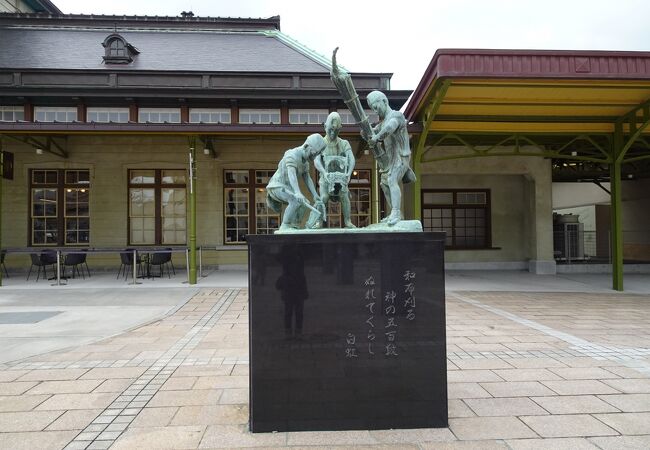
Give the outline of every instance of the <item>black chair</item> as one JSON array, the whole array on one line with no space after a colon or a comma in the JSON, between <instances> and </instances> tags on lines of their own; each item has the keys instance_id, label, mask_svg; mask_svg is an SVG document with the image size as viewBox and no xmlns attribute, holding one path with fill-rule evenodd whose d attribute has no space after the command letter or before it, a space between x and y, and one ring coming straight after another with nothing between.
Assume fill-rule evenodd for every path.
<instances>
[{"instance_id":1,"label":"black chair","mask_svg":"<svg viewBox=\"0 0 650 450\"><path fill-rule=\"evenodd\" d=\"M0 253L0 265L1 267L4 271L7 278L9 277L7 269L4 260L5 262L5 258L7 251L5 250L1 250Z\"/></svg>"},{"instance_id":2,"label":"black chair","mask_svg":"<svg viewBox=\"0 0 650 450\"><path fill-rule=\"evenodd\" d=\"M91 276L91 275L87 262L87 255L88 249L84 249L81 251L85 252L82 254L82 263L80 264L82 268L82 274L83 272L83 267L85 266L89 279Z\"/></svg>"},{"instance_id":3,"label":"black chair","mask_svg":"<svg viewBox=\"0 0 650 450\"><path fill-rule=\"evenodd\" d=\"M172 252L171 254L172 248L165 248L165 250L169 250L170 252L169 263L171 266L172 270L174 274L175 275L176 275L175 268L172 259Z\"/></svg>"},{"instance_id":4,"label":"black chair","mask_svg":"<svg viewBox=\"0 0 650 450\"><path fill-rule=\"evenodd\" d=\"M47 279L57 279L56 271L57 259L58 256L56 251L49 250L42 251L40 256L45 266L52 266L53 276Z\"/></svg>"},{"instance_id":5,"label":"black chair","mask_svg":"<svg viewBox=\"0 0 650 450\"><path fill-rule=\"evenodd\" d=\"M149 259L149 267L155 266L159 266L159 276L162 277L164 273L165 266L167 266L167 270L168 278L171 278L170 273L169 265L171 261L171 252L158 252L152 254ZM151 273L151 270L148 271Z\"/></svg>"},{"instance_id":6,"label":"black chair","mask_svg":"<svg viewBox=\"0 0 650 450\"><path fill-rule=\"evenodd\" d=\"M133 253L134 249L127 248L122 252L120 252L121 264L116 278L120 277L123 270L125 281L128 277L130 271L131 275L133 271L133 259L134 261ZM142 258L140 254L136 254L137 276L141 276L142 272Z\"/></svg>"},{"instance_id":7,"label":"black chair","mask_svg":"<svg viewBox=\"0 0 650 450\"><path fill-rule=\"evenodd\" d=\"M56 252L50 251L44 251L39 254L35 253L30 253L31 260L31 264L29 272L27 278L28 281L29 279L33 268L35 265L38 269L37 276L37 282L40 278L41 269L45 278L47 279L47 272L46 270L47 266L52 266L53 273L55 273L55 266L57 262L57 256ZM56 277L56 274L53 275Z\"/></svg>"},{"instance_id":8,"label":"black chair","mask_svg":"<svg viewBox=\"0 0 650 450\"><path fill-rule=\"evenodd\" d=\"M65 278L66 267L72 267L72 278L75 279L75 273L82 276L83 280L85 277L83 270L83 265L86 259L86 254L78 253L69 253L65 255L63 263L63 277ZM81 265L81 271L79 268Z\"/></svg>"}]
</instances>

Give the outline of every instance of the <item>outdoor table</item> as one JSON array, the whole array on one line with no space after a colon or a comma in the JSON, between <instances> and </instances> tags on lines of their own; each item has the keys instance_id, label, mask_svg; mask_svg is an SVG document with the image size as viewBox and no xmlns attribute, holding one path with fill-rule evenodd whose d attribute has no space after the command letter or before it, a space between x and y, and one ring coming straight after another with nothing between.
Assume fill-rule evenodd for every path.
<instances>
[{"instance_id":1,"label":"outdoor table","mask_svg":"<svg viewBox=\"0 0 650 450\"><path fill-rule=\"evenodd\" d=\"M117 253L117 254L125 252L125 248L105 248L85 247L81 248L63 247L24 247L20 248L6 248L7 254L12 253L23 254L40 253L44 251L51 251L56 252L56 277L51 278L57 281L51 285L61 285L61 272L62 258L67 254L77 254L81 253L88 254ZM145 252L149 254L156 253L176 253L185 252L186 256L186 267L187 279L189 283L189 247L139 247L131 249L133 252L133 280L132 284L142 284L137 281L137 256L138 252Z\"/></svg>"}]
</instances>

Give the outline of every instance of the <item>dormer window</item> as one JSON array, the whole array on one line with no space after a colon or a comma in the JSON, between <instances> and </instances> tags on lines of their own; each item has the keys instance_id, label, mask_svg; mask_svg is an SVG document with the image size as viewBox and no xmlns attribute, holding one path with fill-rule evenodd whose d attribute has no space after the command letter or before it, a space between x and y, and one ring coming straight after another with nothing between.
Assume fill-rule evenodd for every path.
<instances>
[{"instance_id":1,"label":"dormer window","mask_svg":"<svg viewBox=\"0 0 650 450\"><path fill-rule=\"evenodd\" d=\"M139 51L125 40L121 35L114 33L107 37L102 44L105 50L104 61L108 64L128 64L132 62L135 55L139 54Z\"/></svg>"}]
</instances>

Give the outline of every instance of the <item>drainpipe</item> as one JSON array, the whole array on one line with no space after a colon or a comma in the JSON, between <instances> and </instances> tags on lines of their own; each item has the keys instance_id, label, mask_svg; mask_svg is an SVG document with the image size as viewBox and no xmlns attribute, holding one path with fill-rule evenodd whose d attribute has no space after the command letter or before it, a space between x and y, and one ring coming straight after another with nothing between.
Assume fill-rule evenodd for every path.
<instances>
[{"instance_id":1,"label":"drainpipe","mask_svg":"<svg viewBox=\"0 0 650 450\"><path fill-rule=\"evenodd\" d=\"M421 221L421 182L422 178L421 169L421 157L422 149L418 143L418 145L413 154L413 169L416 176L416 180L413 184L413 219Z\"/></svg>"},{"instance_id":2,"label":"drainpipe","mask_svg":"<svg viewBox=\"0 0 650 450\"><path fill-rule=\"evenodd\" d=\"M623 132L621 123L617 123L615 127L614 140L614 149L612 157L613 161L610 165L611 216L611 245L612 261L613 289L619 291L623 291L623 252L621 207L622 209L621 178L621 163L617 157L623 144Z\"/></svg>"},{"instance_id":3,"label":"drainpipe","mask_svg":"<svg viewBox=\"0 0 650 450\"><path fill-rule=\"evenodd\" d=\"M2 139L0 136L0 250L2 247L2 190L4 174L4 155L2 143ZM2 286L2 282L3 272L2 268L0 266L0 286Z\"/></svg>"},{"instance_id":4,"label":"drainpipe","mask_svg":"<svg viewBox=\"0 0 650 450\"><path fill-rule=\"evenodd\" d=\"M371 187L372 192L371 193L372 202L371 209L371 223L379 223L381 218L380 209L381 206L380 197L381 190L379 184L380 184L379 175L378 165L375 159L372 168L372 173L371 178L372 182Z\"/></svg>"},{"instance_id":5,"label":"drainpipe","mask_svg":"<svg viewBox=\"0 0 650 450\"><path fill-rule=\"evenodd\" d=\"M190 212L189 223L190 227L189 232L189 277L188 282L191 286L197 283L197 258L196 235L196 191L197 187L196 164L196 152L195 148L196 138L192 136L189 140L190 145L189 158L189 174L190 190L189 194Z\"/></svg>"}]
</instances>

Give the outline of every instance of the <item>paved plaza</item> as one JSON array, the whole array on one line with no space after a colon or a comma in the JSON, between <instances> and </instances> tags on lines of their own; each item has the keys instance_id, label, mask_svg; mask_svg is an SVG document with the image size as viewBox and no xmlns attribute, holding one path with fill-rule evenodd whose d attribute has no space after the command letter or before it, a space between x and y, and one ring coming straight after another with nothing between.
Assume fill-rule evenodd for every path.
<instances>
[{"instance_id":1,"label":"paved plaza","mask_svg":"<svg viewBox=\"0 0 650 450\"><path fill-rule=\"evenodd\" d=\"M524 273L448 273L447 314L449 428L435 429L251 434L248 430L248 319L245 274L223 279L202 280L196 288L180 288L182 281L166 281L167 285L123 286L110 294L96 285L78 289L53 287L54 291L13 285L0 288L0 314L26 313L24 324L14 315L11 323L0 322L0 343L4 345L24 327L22 339L30 339L31 347L15 347L16 355L29 356L0 363L0 449L57 449L242 448L253 447L278 448L545 449L650 449L650 282L647 275L627 279L633 293L619 293L607 290L607 275L588 279L536 276ZM86 319L101 323L104 315L105 329L79 331L79 342L61 327ZM59 350L33 350L58 333L66 337ZM117 296L116 304L108 304L109 295ZM116 318L120 311L126 325Z\"/></svg>"}]
</instances>

